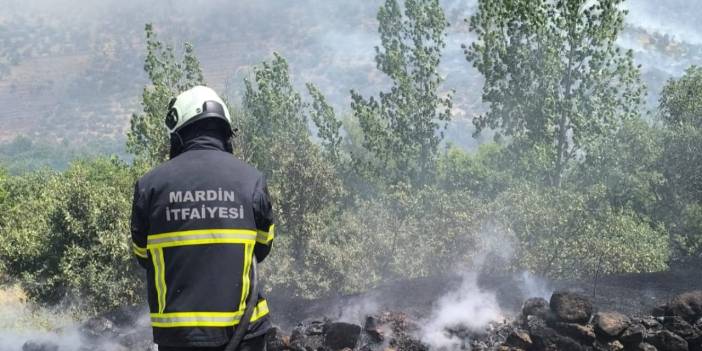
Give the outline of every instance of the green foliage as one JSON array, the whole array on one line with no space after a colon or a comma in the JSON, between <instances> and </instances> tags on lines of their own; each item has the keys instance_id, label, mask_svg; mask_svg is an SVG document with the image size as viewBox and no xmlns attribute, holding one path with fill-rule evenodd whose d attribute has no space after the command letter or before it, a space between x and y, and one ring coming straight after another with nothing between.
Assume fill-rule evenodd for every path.
<instances>
[{"instance_id":1,"label":"green foliage","mask_svg":"<svg viewBox=\"0 0 702 351\"><path fill-rule=\"evenodd\" d=\"M392 85L389 92L381 92L378 101L373 97L367 99L352 90L352 109L363 132L364 138L363 145L377 161L371 165L379 179L386 178L390 184L397 182L424 182L433 171L437 148L444 134L439 131L441 124L450 121L451 95L440 97L438 90L442 79L438 71L442 50L445 46L445 30L448 24L438 0L404 0L404 8L395 0L386 0L378 13L379 31L382 49L376 46L376 61L378 69L390 78Z\"/></svg>"},{"instance_id":2,"label":"green foliage","mask_svg":"<svg viewBox=\"0 0 702 351\"><path fill-rule=\"evenodd\" d=\"M683 76L677 80L671 80L666 83L660 98L659 115L666 128L663 134L662 149L659 166L666 182L661 188L661 203L658 210L659 216L667 226L676 245L676 259L684 260L693 257L698 258L702 256L702 179L702 108L700 104L702 97L702 69L695 66L689 68Z\"/></svg>"},{"instance_id":3,"label":"green foliage","mask_svg":"<svg viewBox=\"0 0 702 351\"><path fill-rule=\"evenodd\" d=\"M509 168L512 166L505 163L510 159L506 149L497 143L482 144L475 153L469 153L455 147L449 147L443 155L437 161L437 181L445 191L457 191L466 190L470 192L472 196L492 199L511 185L514 181L514 177Z\"/></svg>"},{"instance_id":4,"label":"green foliage","mask_svg":"<svg viewBox=\"0 0 702 351\"><path fill-rule=\"evenodd\" d=\"M298 149L307 147L309 143L308 117L305 113L305 107L299 94L293 87L289 77L287 61L276 52L272 61L263 63L254 68L253 80L245 79L245 89L243 101L244 112L241 123L241 146L244 158L251 161L270 176L272 170L281 168L276 159L277 154L269 151L273 147L277 147Z\"/></svg>"},{"instance_id":5,"label":"green foliage","mask_svg":"<svg viewBox=\"0 0 702 351\"><path fill-rule=\"evenodd\" d=\"M268 176L270 194L274 201L277 231L281 234L276 241L276 248L270 259L272 263L265 266L272 270L267 275L273 285L308 296L317 291L328 291L330 279L323 278L335 263L311 252L319 239L332 240L329 231L338 202L344 191L335 171L332 152L338 152L338 124L320 92L309 85L315 104L313 118L318 119L322 139L329 142L324 145L329 157L324 157L321 148L311 141L311 135L307 126L309 109L291 83L287 63L282 56L275 54L271 62L264 62L253 70L253 80L246 80L241 127L241 148L243 155Z\"/></svg>"},{"instance_id":6,"label":"green foliage","mask_svg":"<svg viewBox=\"0 0 702 351\"><path fill-rule=\"evenodd\" d=\"M317 134L326 153L326 155L333 163L339 163L341 156L341 143L343 139L340 134L340 129L342 125L341 121L337 119L333 107L329 105L321 91L314 84L308 83L307 86L308 91L313 100L311 106L310 114L312 119L318 130Z\"/></svg>"},{"instance_id":7,"label":"green foliage","mask_svg":"<svg viewBox=\"0 0 702 351\"><path fill-rule=\"evenodd\" d=\"M505 135L520 139L520 150L530 150L526 146L537 146L549 160L549 184L560 186L562 177L569 163L582 151L588 152L591 144L617 130L624 119L636 117L640 110L644 88L640 81L638 68L634 65L631 51L622 52L615 42L623 25L625 12L619 8L623 0L574 1L480 0L477 11L470 19L470 28L478 37L466 50L466 57L485 78L482 100L489 105L489 111L473 120L478 134L485 128L495 129Z\"/></svg>"},{"instance_id":8,"label":"green foliage","mask_svg":"<svg viewBox=\"0 0 702 351\"><path fill-rule=\"evenodd\" d=\"M632 209L641 216L652 218L655 214L659 201L659 190L665 181L663 174L659 166L659 162L663 149L661 132L640 119L626 120L622 126L612 137L605 139L591 147L588 156L584 162L578 165L568 177L579 187L585 188L600 184L605 188L610 204L616 208L625 208Z\"/></svg>"},{"instance_id":9,"label":"green foliage","mask_svg":"<svg viewBox=\"0 0 702 351\"><path fill-rule=\"evenodd\" d=\"M618 210L610 206L603 187L595 187L584 193L564 189L521 186L504 193L495 204L497 221L517 238L519 256L515 263L517 267L555 278L591 277L600 274L665 270L669 253L668 238L664 230L640 220L634 213Z\"/></svg>"},{"instance_id":10,"label":"green foliage","mask_svg":"<svg viewBox=\"0 0 702 351\"><path fill-rule=\"evenodd\" d=\"M9 196L3 204L3 237L0 246L0 257L5 266L6 273L19 280L30 297L43 303L55 304L75 298L79 301L72 304L77 313L91 313L108 311L140 300L141 283L129 249L129 217L131 201L129 189L133 183L134 177L126 165L114 159L100 159L88 162L82 161L73 163L64 174L44 171L13 178L6 184Z\"/></svg>"},{"instance_id":11,"label":"green foliage","mask_svg":"<svg viewBox=\"0 0 702 351\"><path fill-rule=\"evenodd\" d=\"M661 119L669 126L693 126L697 128L702 128L702 67L694 66L690 66L679 80L670 79L663 89L659 102L659 111Z\"/></svg>"},{"instance_id":12,"label":"green foliage","mask_svg":"<svg viewBox=\"0 0 702 351\"><path fill-rule=\"evenodd\" d=\"M159 41L151 24L145 25L147 51L144 68L149 77L151 85L144 88L141 102L143 109L143 114L133 114L130 121L130 129L127 134L127 150L135 156L137 162L153 166L167 159L169 151L169 136L164 121L170 99L193 86L205 84L199 62L195 55L192 45L185 43L182 61L177 59L175 50Z\"/></svg>"}]
</instances>

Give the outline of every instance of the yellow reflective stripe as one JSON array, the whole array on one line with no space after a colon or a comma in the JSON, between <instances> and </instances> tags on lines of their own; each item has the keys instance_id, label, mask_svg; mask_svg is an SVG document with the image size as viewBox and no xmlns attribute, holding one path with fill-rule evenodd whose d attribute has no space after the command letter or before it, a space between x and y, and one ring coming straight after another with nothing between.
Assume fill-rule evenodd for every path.
<instances>
[{"instance_id":1,"label":"yellow reflective stripe","mask_svg":"<svg viewBox=\"0 0 702 351\"><path fill-rule=\"evenodd\" d=\"M173 327L230 327L238 324L243 314L242 310L234 312L185 312L163 313L154 313L150 314L152 326L164 328ZM261 299L254 310L251 321L255 321L265 316L269 313L267 302Z\"/></svg>"},{"instance_id":2,"label":"yellow reflective stripe","mask_svg":"<svg viewBox=\"0 0 702 351\"><path fill-rule=\"evenodd\" d=\"M151 321L152 326L157 327L191 327L195 326L206 327L225 327L237 325L241 318L241 314L228 316L200 316L196 314L189 316L158 317L152 316Z\"/></svg>"},{"instance_id":3,"label":"yellow reflective stripe","mask_svg":"<svg viewBox=\"0 0 702 351\"><path fill-rule=\"evenodd\" d=\"M259 243L268 245L274 238L275 229L275 225L273 223L269 228L269 230L267 231L258 230L257 233L256 241Z\"/></svg>"},{"instance_id":4,"label":"yellow reflective stripe","mask_svg":"<svg viewBox=\"0 0 702 351\"><path fill-rule=\"evenodd\" d=\"M251 229L201 229L197 230L193 230L174 232L155 234L149 235L149 239L156 238L167 238L183 236L194 235L201 235L213 233L224 234L247 234L251 235L255 234L255 231Z\"/></svg>"},{"instance_id":5,"label":"yellow reflective stripe","mask_svg":"<svg viewBox=\"0 0 702 351\"><path fill-rule=\"evenodd\" d=\"M244 259L244 263L242 277L242 284L241 297L240 302L239 309L243 311L246 305L246 302L249 291L250 281L250 269L252 262L252 253L254 245L247 244L245 246Z\"/></svg>"},{"instance_id":6,"label":"yellow reflective stripe","mask_svg":"<svg viewBox=\"0 0 702 351\"><path fill-rule=\"evenodd\" d=\"M135 255L144 258L148 258L147 253L147 249L145 248L139 247L136 243L132 242L132 250Z\"/></svg>"},{"instance_id":7,"label":"yellow reflective stripe","mask_svg":"<svg viewBox=\"0 0 702 351\"><path fill-rule=\"evenodd\" d=\"M267 315L269 312L268 306L266 300L260 300L254 310L251 319L252 323L253 322Z\"/></svg>"},{"instance_id":8,"label":"yellow reflective stripe","mask_svg":"<svg viewBox=\"0 0 702 351\"><path fill-rule=\"evenodd\" d=\"M205 229L201 230L195 230L149 235L147 241L147 248L160 248L178 246L209 244L242 244L253 243L256 239L257 235L256 231L247 229Z\"/></svg>"},{"instance_id":9,"label":"yellow reflective stripe","mask_svg":"<svg viewBox=\"0 0 702 351\"><path fill-rule=\"evenodd\" d=\"M163 256L163 251L160 247L155 249L150 249L153 264L154 268L154 272L155 286L157 294L158 310L160 314L165 310L166 300L166 296L167 288L165 280L165 264Z\"/></svg>"}]
</instances>

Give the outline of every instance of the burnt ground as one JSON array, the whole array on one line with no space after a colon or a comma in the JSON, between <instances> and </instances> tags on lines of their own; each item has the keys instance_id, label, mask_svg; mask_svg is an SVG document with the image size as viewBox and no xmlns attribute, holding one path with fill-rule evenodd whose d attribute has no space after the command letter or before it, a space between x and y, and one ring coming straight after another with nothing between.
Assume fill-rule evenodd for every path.
<instances>
[{"instance_id":1,"label":"burnt ground","mask_svg":"<svg viewBox=\"0 0 702 351\"><path fill-rule=\"evenodd\" d=\"M356 310L357 314L370 313L381 311L402 311L420 320L429 315L438 298L461 287L462 278L458 274L448 276L424 278L411 280L388 282L379 286L368 293L345 296L334 296L313 300L308 300L273 293L268 296L274 323L285 329L290 329L302 320L325 316L333 320L342 319L350 311ZM542 288L547 292L558 290L567 290L580 293L591 299L596 309L618 311L631 316L648 316L653 308L665 303L675 295L692 290L702 290L702 269L696 267L652 273L616 275L600 277L596 283L592 280L546 282ZM478 279L478 286L482 289L495 292L498 301L505 313L515 315L519 312L525 299L532 297L524 286L524 282L520 276L481 275ZM539 296L548 299L550 296Z\"/></svg>"},{"instance_id":2,"label":"burnt ground","mask_svg":"<svg viewBox=\"0 0 702 351\"><path fill-rule=\"evenodd\" d=\"M366 328L368 324L366 316L372 315L379 325L390 326L392 333L390 344L395 343L398 351L427 349L413 336L422 322L428 320L439 299L446 294L465 288L475 291L472 285L466 285L465 280L476 284L483 291L492 291L502 310L503 320L491 323L482 331L471 331L459 325L444 330L476 350L495 350L521 328L525 328L535 340L559 342L566 340L569 330L560 330L558 323L549 326L567 334L560 335L546 327L551 320L547 319L533 325L522 323L523 318L516 318L522 311L522 305L527 298L538 297L547 310L551 293L557 290L566 290L579 294L593 310L587 313L602 311L617 311L632 317L632 323L639 327L652 313L652 309L667 303L672 297L685 292L702 289L702 272L697 267L663 272L600 277L595 285L592 280L547 282L526 278L522 275L506 276L485 274L474 279L467 280L459 275L451 275L383 283L368 293L345 296L334 296L312 300L308 300L277 294L268 295L274 324L281 329L268 341L279 346L276 350L287 350L317 349L317 344L354 337L352 344L362 346L371 334L365 329L358 342L358 331L348 332L347 328ZM77 327L82 346L78 348L71 339L59 338L64 332L58 331L54 338L40 337L28 338L21 350L153 350L145 306L134 306L86 320ZM699 333L687 338L696 351L702 350L702 326L701 322L684 330L671 329L679 334L691 328ZM661 324L654 321L658 329L651 329L648 342L659 342ZM594 322L578 327L589 330L585 346L593 343ZM329 332L340 328L343 332L333 338ZM697 303L702 306L702 294L696 293ZM472 294L468 297L484 298L484 294ZM472 312L468 310L456 310L459 314ZM358 324L333 323L333 321L348 322ZM59 346L68 341L70 347Z\"/></svg>"}]
</instances>

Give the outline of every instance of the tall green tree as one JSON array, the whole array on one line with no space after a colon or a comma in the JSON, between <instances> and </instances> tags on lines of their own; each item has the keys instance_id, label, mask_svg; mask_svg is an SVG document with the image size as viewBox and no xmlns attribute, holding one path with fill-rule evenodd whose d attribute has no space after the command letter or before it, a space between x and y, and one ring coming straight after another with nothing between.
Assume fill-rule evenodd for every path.
<instances>
[{"instance_id":1,"label":"tall green tree","mask_svg":"<svg viewBox=\"0 0 702 351\"><path fill-rule=\"evenodd\" d=\"M677 245L678 253L684 259L702 255L702 188L702 67L691 66L680 79L670 79L663 89L659 102L659 115L665 127L662 153L660 164L665 180L665 185L662 189L661 202L658 212L666 223Z\"/></svg>"},{"instance_id":2,"label":"tall green tree","mask_svg":"<svg viewBox=\"0 0 702 351\"><path fill-rule=\"evenodd\" d=\"M204 79L200 65L193 48L189 43L185 43L182 59L178 59L174 48L159 41L152 25L148 23L145 27L147 51L144 68L150 80L151 84L145 87L142 94L142 101L143 113L133 114L130 121L130 129L127 134L127 150L134 155L137 162L150 166L155 165L167 159L169 150L169 135L164 123L165 116L170 99L185 90L197 85L205 85Z\"/></svg>"},{"instance_id":3,"label":"tall green tree","mask_svg":"<svg viewBox=\"0 0 702 351\"><path fill-rule=\"evenodd\" d=\"M696 66L691 66L686 71L684 75L678 79L670 79L664 87L659 100L659 115L663 122L669 127L684 126L690 126L698 128L702 128L702 67Z\"/></svg>"},{"instance_id":4,"label":"tall green tree","mask_svg":"<svg viewBox=\"0 0 702 351\"><path fill-rule=\"evenodd\" d=\"M626 13L620 6L624 0L536 0L479 0L477 12L469 19L470 30L478 37L468 48L464 46L467 60L485 77L482 99L489 107L488 111L473 120L477 133L489 128L518 140L520 145L539 148L548 160L548 184L560 186L567 167L582 151L586 154L591 145L619 128L624 119L636 117L640 109L644 92L638 67L634 65L632 51L622 51L616 44L617 37L622 29Z\"/></svg>"},{"instance_id":5,"label":"tall green tree","mask_svg":"<svg viewBox=\"0 0 702 351\"><path fill-rule=\"evenodd\" d=\"M438 146L443 137L443 128L450 119L450 111L452 104L451 94L441 95L439 90L442 79L438 71L442 50L445 46L445 33L448 23L438 0L404 0L404 7L396 0L386 0L377 15L381 46L376 48L376 63L379 70L387 75L392 84L389 92L380 92L379 99L372 97L367 99L357 92L352 90L352 109L364 134L364 147L373 154L377 162L375 170L392 181L415 181L423 178L433 170Z\"/></svg>"},{"instance_id":6,"label":"tall green tree","mask_svg":"<svg viewBox=\"0 0 702 351\"><path fill-rule=\"evenodd\" d=\"M320 255L321 251L330 249L320 247L320 242L326 242L335 247L339 244L332 230L338 203L344 190L332 162L323 155L323 150L312 141L308 125L310 109L290 80L287 61L276 53L271 61L266 61L255 67L251 78L245 81L239 148L250 162L266 174L276 216L276 231L283 234L278 236L277 247L271 258L274 264L263 266L264 270L276 267L267 274L272 285L309 296L319 291L329 289L330 275L338 272L332 257ZM314 98L324 116L314 116L328 129L319 129L323 140L335 141L338 135L329 110L323 108L326 103L317 89L318 95ZM324 144L328 148L334 145ZM324 139L327 134L331 139Z\"/></svg>"},{"instance_id":7,"label":"tall green tree","mask_svg":"<svg viewBox=\"0 0 702 351\"><path fill-rule=\"evenodd\" d=\"M243 101L244 115L241 122L241 146L245 158L252 161L261 169L267 171L269 176L271 171L279 167L276 163L278 159L275 154L270 152L271 148L281 144L286 144L290 147L298 148L307 143L310 133L307 124L309 119L305 113L305 105L300 95L293 86L289 76L287 60L275 52L272 61L265 61L255 67L251 78L244 81L245 87Z\"/></svg>"},{"instance_id":8,"label":"tall green tree","mask_svg":"<svg viewBox=\"0 0 702 351\"><path fill-rule=\"evenodd\" d=\"M327 157L333 162L338 165L341 157L341 144L343 139L340 132L342 121L336 118L335 112L332 106L327 102L326 98L316 85L307 82L306 86L312 100L309 112L314 123L317 128L317 135L325 152Z\"/></svg>"}]
</instances>

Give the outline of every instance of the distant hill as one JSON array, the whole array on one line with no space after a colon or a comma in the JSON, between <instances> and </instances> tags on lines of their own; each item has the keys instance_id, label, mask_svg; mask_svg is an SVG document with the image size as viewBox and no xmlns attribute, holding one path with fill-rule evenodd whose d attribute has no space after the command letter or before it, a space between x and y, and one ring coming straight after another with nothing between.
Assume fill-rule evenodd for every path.
<instances>
[{"instance_id":1,"label":"distant hill","mask_svg":"<svg viewBox=\"0 0 702 351\"><path fill-rule=\"evenodd\" d=\"M241 82L252 66L270 57L273 51L281 52L289 61L294 82L301 88L308 80L317 84L340 112L349 111L349 89L356 89L367 95L377 93L387 82L375 68L373 47L379 43L375 15L381 0L364 1L344 0L323 2L311 0L223 1L170 1L146 4L137 0L93 2L82 1L79 6L70 1L29 0L25 1L10 0L0 16L0 81L0 123L0 143L9 143L19 135L45 143L83 145L102 140L122 140L131 113L141 110L138 103L142 89L147 81L142 69L144 50L143 26L152 21L161 38L179 47L186 41L193 42L209 84L234 99L241 90ZM655 105L658 92L667 78L679 74L690 64L702 64L702 47L698 43L699 37L691 29L697 22L699 12L693 2L677 0L662 4L653 0L629 2L631 13L626 32L619 41L623 47L633 49L649 86L649 104ZM483 109L480 100L482 79L464 58L460 46L472 39L463 19L473 12L475 1L446 1L442 2L451 23L442 70L446 78L445 89L455 89L455 128L450 128L449 139L470 148L478 142L470 137L472 129L470 118ZM666 17L676 25L665 27Z\"/></svg>"}]
</instances>

